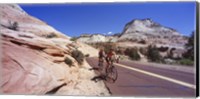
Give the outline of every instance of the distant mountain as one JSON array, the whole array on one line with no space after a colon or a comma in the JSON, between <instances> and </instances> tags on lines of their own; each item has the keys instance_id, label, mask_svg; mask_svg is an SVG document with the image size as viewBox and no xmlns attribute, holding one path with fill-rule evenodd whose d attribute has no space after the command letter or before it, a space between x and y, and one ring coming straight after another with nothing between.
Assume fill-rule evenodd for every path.
<instances>
[{"instance_id":1,"label":"distant mountain","mask_svg":"<svg viewBox=\"0 0 200 99\"><path fill-rule=\"evenodd\" d=\"M138 20L133 20L125 25L124 29L121 35L118 40L119 41L124 41L128 40L135 41L145 40L149 42L154 43L157 41L164 44L167 43L184 43L185 41L182 35L174 29L166 27L163 26L158 23L155 22L150 19L144 19L140 20L136 19ZM170 39L171 42L167 41Z\"/></svg>"},{"instance_id":2,"label":"distant mountain","mask_svg":"<svg viewBox=\"0 0 200 99\"><path fill-rule=\"evenodd\" d=\"M118 38L117 36L108 36L100 34L90 34L92 35L86 34L88 35L82 35L76 40L78 41L86 43L90 43L105 42L117 42Z\"/></svg>"},{"instance_id":3,"label":"distant mountain","mask_svg":"<svg viewBox=\"0 0 200 99\"><path fill-rule=\"evenodd\" d=\"M97 35L81 36L78 38L78 41L89 43L100 42L109 42L107 41L116 42L139 42L144 41L148 44L159 44L177 46L182 46L187 42L187 38L186 38L180 34L182 33L177 32L175 29L166 27L161 25L161 24L155 22L151 19L147 18L148 19L135 19L127 23L124 28L122 32L122 33L111 36L106 36L99 34Z\"/></svg>"},{"instance_id":4,"label":"distant mountain","mask_svg":"<svg viewBox=\"0 0 200 99\"><path fill-rule=\"evenodd\" d=\"M164 36L175 35L180 35L180 33L178 33L175 29L169 28L163 26L158 23L154 22L152 19L146 18L148 19L143 19L141 20L137 19L133 20L125 25L125 27L122 33L122 35L124 34L135 33L139 33L137 32L144 33L154 35Z\"/></svg>"}]
</instances>

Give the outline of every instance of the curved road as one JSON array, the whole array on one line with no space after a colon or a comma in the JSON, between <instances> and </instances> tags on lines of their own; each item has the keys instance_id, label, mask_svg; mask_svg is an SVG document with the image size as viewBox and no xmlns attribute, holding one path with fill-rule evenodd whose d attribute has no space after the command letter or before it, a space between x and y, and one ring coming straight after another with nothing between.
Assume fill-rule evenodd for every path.
<instances>
[{"instance_id":1,"label":"curved road","mask_svg":"<svg viewBox=\"0 0 200 99\"><path fill-rule=\"evenodd\" d=\"M105 82L108 87L110 90L113 96L130 96L155 97L194 97L196 96L195 75L196 74L192 73L180 71L169 69L160 68L153 66L149 66L152 64L138 64L134 62L130 61L120 61L120 63L115 65L118 71L118 77L117 81L113 84L110 84ZM93 67L98 67L98 59L96 58L87 58L88 63Z\"/></svg>"}]
</instances>

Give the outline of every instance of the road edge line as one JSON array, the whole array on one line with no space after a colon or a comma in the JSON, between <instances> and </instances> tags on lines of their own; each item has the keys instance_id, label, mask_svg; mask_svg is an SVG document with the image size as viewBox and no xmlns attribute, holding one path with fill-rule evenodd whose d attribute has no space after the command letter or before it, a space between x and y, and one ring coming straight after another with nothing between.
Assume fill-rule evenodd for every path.
<instances>
[{"instance_id":1,"label":"road edge line","mask_svg":"<svg viewBox=\"0 0 200 99\"><path fill-rule=\"evenodd\" d=\"M136 71L144 74L152 76L165 80L178 84L188 87L194 89L196 89L196 86L182 81L171 78L164 76L154 73L150 72L135 68L126 66L126 65L115 63L114 62L115 65L128 69Z\"/></svg>"}]
</instances>

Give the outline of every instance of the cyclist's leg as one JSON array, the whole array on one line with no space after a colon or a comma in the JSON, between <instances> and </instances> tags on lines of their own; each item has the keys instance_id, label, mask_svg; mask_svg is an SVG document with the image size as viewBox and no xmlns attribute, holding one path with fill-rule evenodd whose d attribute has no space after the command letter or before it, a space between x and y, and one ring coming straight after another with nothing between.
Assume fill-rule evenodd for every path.
<instances>
[{"instance_id":1,"label":"cyclist's leg","mask_svg":"<svg viewBox=\"0 0 200 99\"><path fill-rule=\"evenodd\" d=\"M103 65L104 61L102 57L99 61L99 67L101 71L103 69Z\"/></svg>"},{"instance_id":2,"label":"cyclist's leg","mask_svg":"<svg viewBox=\"0 0 200 99\"><path fill-rule=\"evenodd\" d=\"M106 63L105 70L106 71L109 65L109 58L108 57L104 58L106 59Z\"/></svg>"},{"instance_id":3,"label":"cyclist's leg","mask_svg":"<svg viewBox=\"0 0 200 99\"><path fill-rule=\"evenodd\" d=\"M113 62L112 63L112 58L109 58L109 62L106 69L108 73L109 71L110 73L110 67L112 66Z\"/></svg>"},{"instance_id":4,"label":"cyclist's leg","mask_svg":"<svg viewBox=\"0 0 200 99\"><path fill-rule=\"evenodd\" d=\"M105 58L106 62L106 68L108 66L109 62L108 57Z\"/></svg>"},{"instance_id":5,"label":"cyclist's leg","mask_svg":"<svg viewBox=\"0 0 200 99\"><path fill-rule=\"evenodd\" d=\"M99 57L98 64L99 67L101 63L101 57Z\"/></svg>"}]
</instances>

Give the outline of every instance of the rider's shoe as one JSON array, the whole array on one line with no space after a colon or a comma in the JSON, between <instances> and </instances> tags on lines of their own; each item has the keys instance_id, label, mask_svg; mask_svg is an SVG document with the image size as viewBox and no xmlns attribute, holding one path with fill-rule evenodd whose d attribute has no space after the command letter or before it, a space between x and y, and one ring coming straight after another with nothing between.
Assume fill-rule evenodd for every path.
<instances>
[{"instance_id":1,"label":"rider's shoe","mask_svg":"<svg viewBox=\"0 0 200 99\"><path fill-rule=\"evenodd\" d=\"M90 79L96 83L97 82L96 78L97 79L95 76L94 78Z\"/></svg>"}]
</instances>

